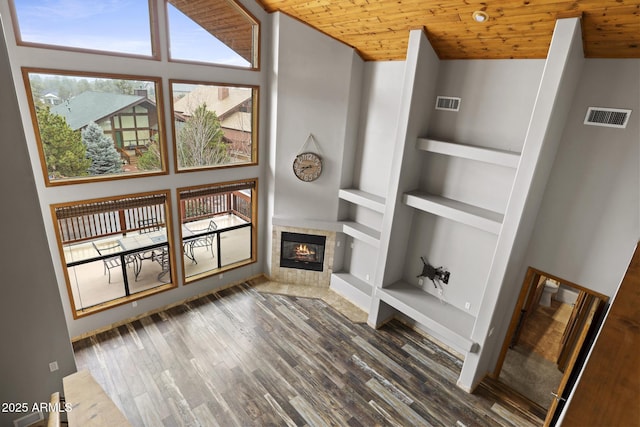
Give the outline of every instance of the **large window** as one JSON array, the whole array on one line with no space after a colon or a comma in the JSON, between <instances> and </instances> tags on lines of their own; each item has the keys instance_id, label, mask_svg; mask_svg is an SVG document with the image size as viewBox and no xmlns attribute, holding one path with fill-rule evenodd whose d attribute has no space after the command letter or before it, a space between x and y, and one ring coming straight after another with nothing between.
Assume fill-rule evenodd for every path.
<instances>
[{"instance_id":1,"label":"large window","mask_svg":"<svg viewBox=\"0 0 640 427\"><path fill-rule=\"evenodd\" d=\"M258 58L257 50L259 31L258 21L236 2L229 0L204 0L200 1L180 0L170 0L166 2L169 28L170 52L171 59L176 60L213 63L221 65L249 68L257 68Z\"/></svg>"},{"instance_id":2,"label":"large window","mask_svg":"<svg viewBox=\"0 0 640 427\"><path fill-rule=\"evenodd\" d=\"M159 59L158 34L165 22L170 56L172 60L215 64L225 66L256 69L258 65L259 22L240 4L232 0L169 0L165 1L167 20L160 23L156 8L157 0L115 0L98 2L90 1L48 0L44 1L28 0L9 0L13 10L15 34L18 44L29 46L47 47L59 49L147 57Z\"/></svg>"},{"instance_id":3,"label":"large window","mask_svg":"<svg viewBox=\"0 0 640 427\"><path fill-rule=\"evenodd\" d=\"M169 212L169 191L165 191L53 205L51 207L58 243L65 266L65 278L75 318L174 287L172 251Z\"/></svg>"},{"instance_id":4,"label":"large window","mask_svg":"<svg viewBox=\"0 0 640 427\"><path fill-rule=\"evenodd\" d=\"M255 87L200 83L172 80L171 85L174 139L176 158L176 170L184 171L226 166L244 165L257 163L257 140L256 136L257 108L258 89Z\"/></svg>"},{"instance_id":5,"label":"large window","mask_svg":"<svg viewBox=\"0 0 640 427\"><path fill-rule=\"evenodd\" d=\"M260 24L238 0L111 0L104 2L73 0L0 0L0 15L14 28L15 44L7 47L14 69L21 71L22 83L16 86L18 96L24 97L23 123L32 164L41 164L33 173L41 182L39 197L51 210L53 222L51 240L57 239L64 274L71 310L77 318L257 261L257 179L253 178L258 160L258 105L259 43ZM180 197L179 215L171 216L170 195ZM241 181L209 184L226 180L230 168L235 167L234 178Z\"/></svg>"},{"instance_id":6,"label":"large window","mask_svg":"<svg viewBox=\"0 0 640 427\"><path fill-rule=\"evenodd\" d=\"M186 282L195 280L251 263L256 261L257 179L246 180L178 189L178 194L181 228L180 232L183 249L183 269Z\"/></svg>"},{"instance_id":7,"label":"large window","mask_svg":"<svg viewBox=\"0 0 640 427\"><path fill-rule=\"evenodd\" d=\"M24 0L13 0L14 11L18 22L15 23L17 40L22 44L78 49L144 56L152 56L154 51L152 40L150 0L83 1L53 0L42 1Z\"/></svg>"},{"instance_id":8,"label":"large window","mask_svg":"<svg viewBox=\"0 0 640 427\"><path fill-rule=\"evenodd\" d=\"M24 69L24 74L30 99L30 105L35 126L43 170L47 185L71 183L89 179L110 179L138 175L158 174L166 171L160 80L156 78L129 78L114 76L107 77L88 73L71 73Z\"/></svg>"}]
</instances>

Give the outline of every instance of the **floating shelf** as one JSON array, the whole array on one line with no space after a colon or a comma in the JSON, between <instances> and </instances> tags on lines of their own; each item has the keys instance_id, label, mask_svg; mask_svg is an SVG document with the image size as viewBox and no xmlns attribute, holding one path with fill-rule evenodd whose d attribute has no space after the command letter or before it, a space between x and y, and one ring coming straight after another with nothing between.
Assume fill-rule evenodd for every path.
<instances>
[{"instance_id":1,"label":"floating shelf","mask_svg":"<svg viewBox=\"0 0 640 427\"><path fill-rule=\"evenodd\" d=\"M364 242L374 247L378 248L380 245L380 233L379 231L364 225L356 222L349 221L347 222L343 222L342 232L356 239Z\"/></svg>"},{"instance_id":2,"label":"floating shelf","mask_svg":"<svg viewBox=\"0 0 640 427\"><path fill-rule=\"evenodd\" d=\"M504 216L499 213L468 204L440 196L433 195L419 191L413 191L404 194L403 201L407 205L425 212L453 220L497 235L500 231Z\"/></svg>"},{"instance_id":3,"label":"floating shelf","mask_svg":"<svg viewBox=\"0 0 640 427\"><path fill-rule=\"evenodd\" d=\"M274 216L272 219L272 224L274 225L292 227L320 230L326 231L341 232L343 228L343 224L337 221L326 221L320 220L299 218Z\"/></svg>"},{"instance_id":4,"label":"floating shelf","mask_svg":"<svg viewBox=\"0 0 640 427\"><path fill-rule=\"evenodd\" d=\"M417 287L401 281L387 287L376 290L381 300L436 333L440 339L456 348L469 352L476 352L479 346L470 339L475 321L475 317L447 303L443 303L437 298Z\"/></svg>"},{"instance_id":5,"label":"floating shelf","mask_svg":"<svg viewBox=\"0 0 640 427\"><path fill-rule=\"evenodd\" d=\"M521 154L503 150L492 149L470 145L440 141L426 138L418 138L416 146L418 149L430 152L479 161L517 169Z\"/></svg>"},{"instance_id":6,"label":"floating shelf","mask_svg":"<svg viewBox=\"0 0 640 427\"><path fill-rule=\"evenodd\" d=\"M365 207L380 213L384 213L385 207L385 198L356 189L340 189L338 195L340 199Z\"/></svg>"},{"instance_id":7,"label":"floating shelf","mask_svg":"<svg viewBox=\"0 0 640 427\"><path fill-rule=\"evenodd\" d=\"M331 281L330 288L350 301L367 313L369 313L371 297L373 289L372 285L346 272L339 272L331 275Z\"/></svg>"}]
</instances>

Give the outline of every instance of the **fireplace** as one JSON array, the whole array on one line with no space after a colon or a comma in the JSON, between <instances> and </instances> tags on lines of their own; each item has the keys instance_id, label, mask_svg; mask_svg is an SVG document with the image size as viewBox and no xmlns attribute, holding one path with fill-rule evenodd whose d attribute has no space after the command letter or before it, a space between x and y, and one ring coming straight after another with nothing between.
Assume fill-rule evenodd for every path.
<instances>
[{"instance_id":1,"label":"fireplace","mask_svg":"<svg viewBox=\"0 0 640 427\"><path fill-rule=\"evenodd\" d=\"M285 232L281 232L280 267L292 268L305 270L318 271L323 271L324 254L325 250L326 236Z\"/></svg>"}]
</instances>

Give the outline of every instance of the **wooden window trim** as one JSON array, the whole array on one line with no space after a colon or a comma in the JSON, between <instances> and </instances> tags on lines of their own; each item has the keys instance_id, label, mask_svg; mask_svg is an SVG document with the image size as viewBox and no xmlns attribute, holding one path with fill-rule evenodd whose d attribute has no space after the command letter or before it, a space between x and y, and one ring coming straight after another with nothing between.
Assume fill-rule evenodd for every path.
<instances>
[{"instance_id":1,"label":"wooden window trim","mask_svg":"<svg viewBox=\"0 0 640 427\"><path fill-rule=\"evenodd\" d=\"M86 53L99 55L152 60L161 61L159 45L160 47L160 41L158 23L159 22L156 3L154 0L148 0L150 32L149 39L151 46L151 55L144 55L84 48L24 41L19 26L19 22L16 9L14 4L14 0L8 0L11 17L16 43L16 45L25 47L64 51L79 53Z\"/></svg>"},{"instance_id":2,"label":"wooden window trim","mask_svg":"<svg viewBox=\"0 0 640 427\"><path fill-rule=\"evenodd\" d=\"M49 205L53 222L57 245L72 313L74 319L78 319L98 312L134 301L172 289L177 288L176 273L176 247L174 243L172 227L172 211L170 190L159 190L150 192L130 194L101 198L54 204ZM68 267L66 266L63 241L57 222L58 217L57 210L68 209L80 204L89 206L93 205L98 206L111 203L116 206L118 200L132 200L136 198L143 198L147 202L154 200L164 200L165 216L165 224L167 236L167 243L171 252L170 261L170 282L153 288L105 302L83 309L77 309L73 295L71 279L69 275ZM183 245L179 245L181 255Z\"/></svg>"},{"instance_id":3,"label":"wooden window trim","mask_svg":"<svg viewBox=\"0 0 640 427\"><path fill-rule=\"evenodd\" d=\"M259 96L260 88L258 85L242 84L235 84L195 80L169 79L170 107L169 113L172 118L171 122L172 144L174 154L174 170L176 174L196 172L207 170L245 167L259 165L259 160L258 156L259 150L259 116L260 112L259 103L260 101ZM177 135L175 127L175 120L173 120L175 111L174 106L174 93L173 88L174 84L186 84L236 88L246 88L252 90L252 106L251 110L252 128L251 136L252 140L251 153L252 161L246 163L218 165L187 168L180 168L178 164L177 148Z\"/></svg>"},{"instance_id":4,"label":"wooden window trim","mask_svg":"<svg viewBox=\"0 0 640 427\"><path fill-rule=\"evenodd\" d=\"M261 22L242 4L234 0L227 0L227 2L241 14L245 16L248 21L252 22L252 58L250 67L246 67L193 60L177 59L171 58L170 53L167 60L170 62L188 64L213 66L232 69L256 71L260 71L261 57ZM168 5L171 1L165 0L165 26L167 33L166 35L167 51L170 52L170 35ZM179 7L175 6L180 11Z\"/></svg>"},{"instance_id":5,"label":"wooden window trim","mask_svg":"<svg viewBox=\"0 0 640 427\"><path fill-rule=\"evenodd\" d=\"M222 273L249 265L257 262L258 256L258 237L259 233L258 224L258 186L259 181L257 177L242 180L214 183L195 186L176 188L176 198L178 206L178 211L180 211L181 202L184 198L180 195L187 194L191 195L200 193L203 194L216 194L216 192L208 192L206 189L218 186L226 188L226 190L218 192L218 194L241 189L251 189L251 250L251 258L224 266L219 269L211 270L194 275L187 278L186 274L184 257L180 257L182 265L182 283L188 285L199 281ZM179 212L178 222L180 226L179 229L179 242L181 246L183 241L182 228L182 214ZM253 185L246 185L251 182Z\"/></svg>"},{"instance_id":6,"label":"wooden window trim","mask_svg":"<svg viewBox=\"0 0 640 427\"><path fill-rule=\"evenodd\" d=\"M164 108L162 78L150 76L109 73L102 73L85 71L22 67L21 69L33 128L40 161L41 169L46 188L50 187L126 179L142 178L152 176L169 175L168 162L168 151L164 120ZM46 74L76 77L85 77L122 80L146 81L153 82L155 86L156 106L158 126L158 133L160 137L160 152L161 170L148 172L124 173L116 175L67 178L56 180L50 180L36 113L36 108L33 98L33 93L29 78L30 73L37 74ZM112 128L111 132L122 131L122 128Z\"/></svg>"}]
</instances>

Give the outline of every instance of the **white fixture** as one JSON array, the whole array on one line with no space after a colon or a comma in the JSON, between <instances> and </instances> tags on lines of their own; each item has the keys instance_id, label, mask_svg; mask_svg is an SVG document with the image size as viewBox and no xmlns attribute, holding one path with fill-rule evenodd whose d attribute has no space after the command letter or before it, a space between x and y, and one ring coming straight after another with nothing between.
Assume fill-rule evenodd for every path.
<instances>
[{"instance_id":1,"label":"white fixture","mask_svg":"<svg viewBox=\"0 0 640 427\"><path fill-rule=\"evenodd\" d=\"M551 307L551 300L554 295L558 293L559 285L557 281L548 278L545 282L544 289L540 298L539 305L546 307Z\"/></svg>"},{"instance_id":2,"label":"white fixture","mask_svg":"<svg viewBox=\"0 0 640 427\"><path fill-rule=\"evenodd\" d=\"M474 11L472 14L472 16L473 20L479 23L482 23L487 21L489 17L487 13L483 11Z\"/></svg>"},{"instance_id":3,"label":"white fixture","mask_svg":"<svg viewBox=\"0 0 640 427\"><path fill-rule=\"evenodd\" d=\"M435 110L455 111L455 112L459 111L461 100L462 99L458 97L444 96L437 96Z\"/></svg>"},{"instance_id":4,"label":"white fixture","mask_svg":"<svg viewBox=\"0 0 640 427\"><path fill-rule=\"evenodd\" d=\"M50 372L54 372L58 370L59 368L57 361L52 361L54 362L49 363L49 366Z\"/></svg>"},{"instance_id":5,"label":"white fixture","mask_svg":"<svg viewBox=\"0 0 640 427\"><path fill-rule=\"evenodd\" d=\"M632 110L625 109L598 107L589 107L584 120L584 124L588 125L619 128L626 128Z\"/></svg>"}]
</instances>

